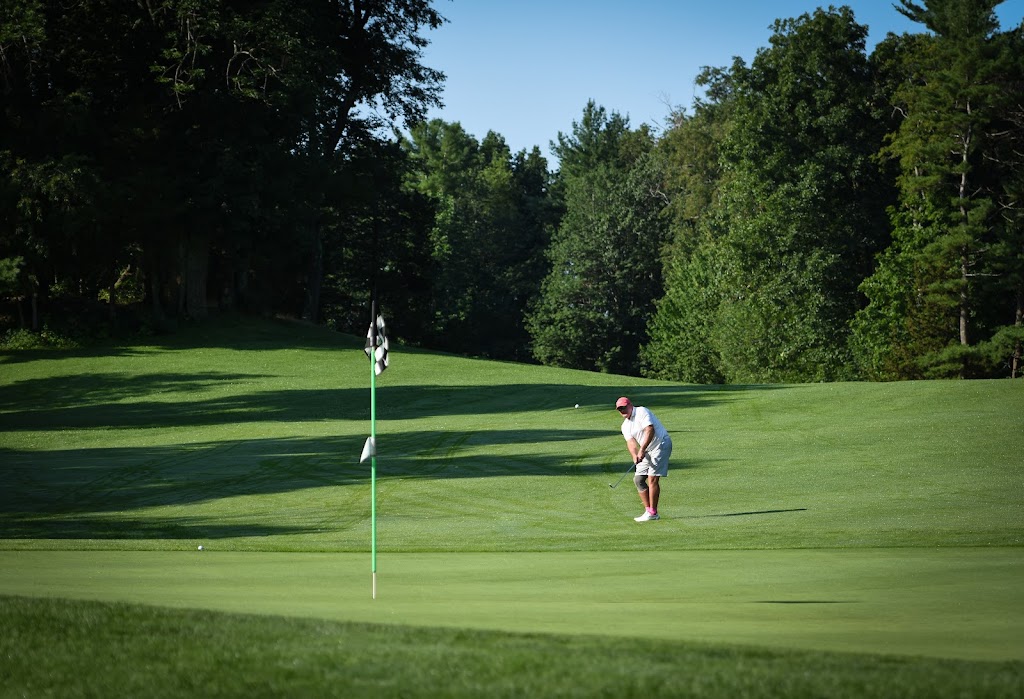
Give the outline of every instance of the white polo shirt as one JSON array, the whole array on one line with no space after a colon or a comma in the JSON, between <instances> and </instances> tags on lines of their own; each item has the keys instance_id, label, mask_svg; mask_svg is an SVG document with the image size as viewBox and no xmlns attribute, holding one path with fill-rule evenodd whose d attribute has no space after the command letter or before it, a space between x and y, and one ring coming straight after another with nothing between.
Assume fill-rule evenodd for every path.
<instances>
[{"instance_id":1,"label":"white polo shirt","mask_svg":"<svg viewBox=\"0 0 1024 699\"><path fill-rule=\"evenodd\" d=\"M647 452L656 452L661 446L663 441L669 437L667 431L650 410L641 406L634 406L631 417L623 419L621 430L625 440L633 439L640 443L644 431L647 426L654 426L654 438L647 447Z\"/></svg>"}]
</instances>

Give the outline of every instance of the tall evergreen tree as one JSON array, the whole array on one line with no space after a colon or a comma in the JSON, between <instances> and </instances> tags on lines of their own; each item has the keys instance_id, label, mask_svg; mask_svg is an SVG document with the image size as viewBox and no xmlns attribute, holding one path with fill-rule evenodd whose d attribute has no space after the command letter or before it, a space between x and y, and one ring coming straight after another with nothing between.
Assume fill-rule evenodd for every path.
<instances>
[{"instance_id":1,"label":"tall evergreen tree","mask_svg":"<svg viewBox=\"0 0 1024 699\"><path fill-rule=\"evenodd\" d=\"M877 272L863 284L871 303L855 321L859 359L868 375L879 378L942 377L984 375L989 371L978 345L990 339L996 327L1012 322L1016 304L1012 287L1002 292L995 280L1014 275L1013 269L1002 269L1014 224L996 215L1006 179L1011 173L995 165L1000 159L1000 132L1004 132L1012 106L1021 100L1019 69L1008 39L1000 35L994 9L1001 0L928 0L924 5L902 0L896 9L933 32L917 40L908 56L909 76L896 90L893 98L903 117L885 152L899 162L900 201L892 212L893 244L880 259Z\"/></svg>"},{"instance_id":2,"label":"tall evergreen tree","mask_svg":"<svg viewBox=\"0 0 1024 699\"><path fill-rule=\"evenodd\" d=\"M1000 238L995 253L994 272L998 275L993 285L997 301L996 305L1004 309L1004 316L995 319L995 331L989 340L981 343L981 349L991 363L997 375L1002 375L1004 366L1012 378L1024 377L1024 99L1011 102L995 135L996 147L993 163L997 170L999 187L996 199L999 212ZM1001 36L1007 43L1012 66L1008 75L1007 90L1019 95L1024 94L1024 26Z\"/></svg>"}]
</instances>

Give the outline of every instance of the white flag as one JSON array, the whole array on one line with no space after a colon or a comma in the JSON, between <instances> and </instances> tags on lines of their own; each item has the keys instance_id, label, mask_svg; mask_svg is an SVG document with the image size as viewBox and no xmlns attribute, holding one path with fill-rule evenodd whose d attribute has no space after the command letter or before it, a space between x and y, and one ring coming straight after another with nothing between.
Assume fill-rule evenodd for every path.
<instances>
[{"instance_id":1,"label":"white flag","mask_svg":"<svg viewBox=\"0 0 1024 699\"><path fill-rule=\"evenodd\" d=\"M378 315L376 321L376 345L374 348L374 323L371 324L367 334L367 341L364 350L368 357L373 357L375 375L380 375L389 365L388 352L389 347L385 329L385 323L382 315Z\"/></svg>"},{"instance_id":2,"label":"white flag","mask_svg":"<svg viewBox=\"0 0 1024 699\"><path fill-rule=\"evenodd\" d=\"M373 437L368 437L364 445L360 458L360 463L366 461L367 459L376 455L375 441Z\"/></svg>"}]
</instances>

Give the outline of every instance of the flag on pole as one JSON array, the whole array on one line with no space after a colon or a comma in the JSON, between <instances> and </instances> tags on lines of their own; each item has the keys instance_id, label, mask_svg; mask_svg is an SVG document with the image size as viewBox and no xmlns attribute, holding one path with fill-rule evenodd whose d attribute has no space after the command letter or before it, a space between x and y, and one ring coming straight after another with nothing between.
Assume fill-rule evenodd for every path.
<instances>
[{"instance_id":1,"label":"flag on pole","mask_svg":"<svg viewBox=\"0 0 1024 699\"><path fill-rule=\"evenodd\" d=\"M374 288L371 309L371 321L367 336L365 351L370 361L370 428L370 437L366 440L360 459L360 463L369 458L371 466L371 592L373 600L377 595L377 528L376 524L377 476L376 423L376 378L388 367L388 341L386 336L384 319L378 311L376 296L376 288Z\"/></svg>"},{"instance_id":2,"label":"flag on pole","mask_svg":"<svg viewBox=\"0 0 1024 699\"><path fill-rule=\"evenodd\" d=\"M375 437L368 437L365 442L359 461L361 463L365 462L368 459L376 456Z\"/></svg>"},{"instance_id":3,"label":"flag on pole","mask_svg":"<svg viewBox=\"0 0 1024 699\"><path fill-rule=\"evenodd\" d=\"M388 354L389 346L386 334L385 322L382 316L378 314L375 321L371 321L367 336L367 342L364 350L368 356L374 360L374 369L375 375L380 375L388 366Z\"/></svg>"}]
</instances>

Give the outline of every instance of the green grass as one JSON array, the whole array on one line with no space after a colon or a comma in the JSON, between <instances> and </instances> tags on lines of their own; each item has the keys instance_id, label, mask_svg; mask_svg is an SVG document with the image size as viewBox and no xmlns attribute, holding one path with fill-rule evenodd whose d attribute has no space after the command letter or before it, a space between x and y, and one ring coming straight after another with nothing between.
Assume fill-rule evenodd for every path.
<instances>
[{"instance_id":1,"label":"green grass","mask_svg":"<svg viewBox=\"0 0 1024 699\"><path fill-rule=\"evenodd\" d=\"M795 651L782 652L728 645L708 645L635 638L627 642L577 635L517 634L334 622L321 620L170 610L156 607L0 597L0 616L5 623L0 652L6 663L1 696L166 696L243 697L281 696L418 697L515 697L536 696L633 698L698 696L737 699L745 697L988 697L1020 697L1022 677L1019 665Z\"/></svg>"},{"instance_id":2,"label":"green grass","mask_svg":"<svg viewBox=\"0 0 1024 699\"><path fill-rule=\"evenodd\" d=\"M40 551L0 552L0 591L10 594L134 602L194 609L263 613L367 623L396 623L422 626L613 636L622 639L700 640L778 648L953 657L977 660L1020 660L1023 561L999 549L927 549L619 552L393 554L380 557L378 599L372 599L368 555L358 554L220 552L207 549L202 552Z\"/></svg>"},{"instance_id":3,"label":"green grass","mask_svg":"<svg viewBox=\"0 0 1024 699\"><path fill-rule=\"evenodd\" d=\"M451 696L491 694L740 696L761 687L769 695L1020 696L1024 649L1024 472L1024 384L1008 381L705 387L452 357L398 348L378 384L378 491L380 599L369 599L370 488L367 464L356 463L369 427L369 369L360 340L293 323L227 319L149 344L81 350L0 352L0 594L7 594L0 622L25 633L25 651L13 651L13 695L42 693L26 663L75 665L115 650L100 632L93 649L30 651L52 631L32 617L126 618L123 642L154 635L168 661L138 658L139 673L175 673L202 646L174 630L201 625L201 608L228 629L219 640L247 658L217 683L222 694L242 694L253 663L268 692L293 675L248 648L255 626L288 657L302 654L301 629L327 628L344 639L393 636L425 648L408 673L392 667L390 693L431 695L430 673L459 677L457 663L437 669L435 645L472 665L473 643L489 648L497 669L482 685L452 683ZM673 434L676 447L658 522L637 526L638 500L629 480L609 490L628 464L612 402L623 393L654 409ZM315 634L308 638L312 683L328 694L342 658L357 653L357 641L331 644ZM652 650L650 681L633 671L636 643L667 644L666 657ZM568 684L526 685L532 663L549 663ZM570 637L596 659L553 660ZM376 664L349 677L349 694L372 686ZM761 665L750 685L718 676ZM871 690L887 671L904 678L887 692ZM166 684L167 695L189 695L181 678ZM953 668L958 682L937 681L937 666ZM519 645L542 649L526 659L507 649ZM60 687L81 689L73 670Z\"/></svg>"}]
</instances>

